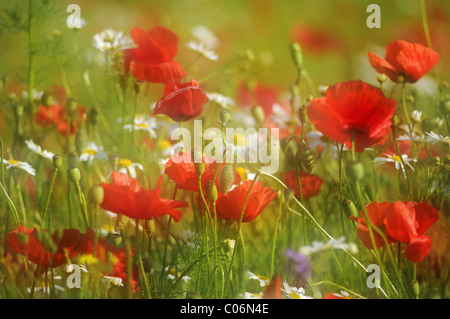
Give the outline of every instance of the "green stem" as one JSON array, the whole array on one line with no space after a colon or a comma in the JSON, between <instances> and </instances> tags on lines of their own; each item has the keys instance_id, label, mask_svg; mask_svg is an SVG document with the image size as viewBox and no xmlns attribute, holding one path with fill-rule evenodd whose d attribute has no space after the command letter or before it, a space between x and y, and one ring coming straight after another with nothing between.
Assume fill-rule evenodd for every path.
<instances>
[{"instance_id":1,"label":"green stem","mask_svg":"<svg viewBox=\"0 0 450 319\"><path fill-rule=\"evenodd\" d=\"M284 192L281 192L280 201L278 209L278 211L275 226L273 239L272 250L271 262L270 271L270 277L272 278L274 271L274 265L275 257L276 245L278 230L280 218L281 217L283 198Z\"/></svg>"},{"instance_id":2,"label":"green stem","mask_svg":"<svg viewBox=\"0 0 450 319\"><path fill-rule=\"evenodd\" d=\"M59 168L54 168L52 176L52 178L49 191L46 202L45 207L42 218L44 224L46 224L47 217L47 213L51 197L54 184L57 175L58 169Z\"/></svg>"},{"instance_id":3,"label":"green stem","mask_svg":"<svg viewBox=\"0 0 450 319\"><path fill-rule=\"evenodd\" d=\"M406 95L405 82L403 82L402 85L402 105L405 116L405 118L408 128L411 128L411 121L409 117L408 110L407 112Z\"/></svg>"}]
</instances>

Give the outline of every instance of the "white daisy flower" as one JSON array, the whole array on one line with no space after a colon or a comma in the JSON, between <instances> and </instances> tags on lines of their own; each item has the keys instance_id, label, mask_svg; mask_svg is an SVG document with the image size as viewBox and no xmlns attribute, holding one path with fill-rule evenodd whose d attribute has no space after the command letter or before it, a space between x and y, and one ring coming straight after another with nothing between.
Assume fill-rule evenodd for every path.
<instances>
[{"instance_id":1,"label":"white daisy flower","mask_svg":"<svg viewBox=\"0 0 450 319\"><path fill-rule=\"evenodd\" d=\"M419 122L421 121L422 113L422 112L417 110L413 110L411 117L411 120L414 122Z\"/></svg>"},{"instance_id":2,"label":"white daisy flower","mask_svg":"<svg viewBox=\"0 0 450 319\"><path fill-rule=\"evenodd\" d=\"M33 89L32 92L32 99L35 100L40 100L44 94L44 91L39 91L35 89ZM22 96L26 101L28 98L28 92L26 91L22 91Z\"/></svg>"},{"instance_id":3,"label":"white daisy flower","mask_svg":"<svg viewBox=\"0 0 450 319\"><path fill-rule=\"evenodd\" d=\"M431 143L434 144L438 142L441 142L449 145L450 148L450 137L445 137L431 131L432 132L426 132L425 134L427 135L425 139L426 141Z\"/></svg>"},{"instance_id":4,"label":"white daisy flower","mask_svg":"<svg viewBox=\"0 0 450 319\"><path fill-rule=\"evenodd\" d=\"M322 251L334 249L344 249L349 250L354 252L355 250L355 246L358 247L353 243L345 243L345 237L341 237L333 241L331 238L328 242L324 243L320 241L313 241L311 246L304 246L300 248L299 252L306 255L310 255L317 252Z\"/></svg>"},{"instance_id":5,"label":"white daisy flower","mask_svg":"<svg viewBox=\"0 0 450 319\"><path fill-rule=\"evenodd\" d=\"M3 159L3 163L7 165L7 168L8 170L12 168L17 168L22 170L33 176L35 176L36 173L34 168L28 163L11 159L7 160Z\"/></svg>"},{"instance_id":6,"label":"white daisy flower","mask_svg":"<svg viewBox=\"0 0 450 319\"><path fill-rule=\"evenodd\" d=\"M226 109L228 109L233 106L235 105L235 101L231 98L215 92L206 92L207 95L209 99L210 100L216 103L222 107Z\"/></svg>"},{"instance_id":7,"label":"white daisy flower","mask_svg":"<svg viewBox=\"0 0 450 319\"><path fill-rule=\"evenodd\" d=\"M421 143L428 142L424 134L420 135L413 134L412 138L413 142L417 143ZM411 141L411 136L410 136L406 134L403 134L398 137L397 138L398 141Z\"/></svg>"},{"instance_id":8,"label":"white daisy flower","mask_svg":"<svg viewBox=\"0 0 450 319\"><path fill-rule=\"evenodd\" d=\"M284 108L278 103L274 103L272 107L272 113L270 116L270 121L276 125L277 127L282 128L286 127L287 123L289 123L292 119L293 118L291 112L290 112Z\"/></svg>"},{"instance_id":9,"label":"white daisy flower","mask_svg":"<svg viewBox=\"0 0 450 319\"><path fill-rule=\"evenodd\" d=\"M338 148L335 143L331 141L329 143L329 138L325 136L319 131L311 131L306 134L306 138L308 142L308 144L311 149L316 149L314 148L320 147L324 150L321 154L326 154L326 151L328 147L329 149L329 153L332 158L336 157L338 153Z\"/></svg>"},{"instance_id":10,"label":"white daisy flower","mask_svg":"<svg viewBox=\"0 0 450 319\"><path fill-rule=\"evenodd\" d=\"M90 166L91 165L92 165L93 160L96 159L108 159L107 153L103 152L103 148L98 146L96 143L92 142L88 142L87 146L80 156L79 160L83 162L88 161Z\"/></svg>"},{"instance_id":11,"label":"white daisy flower","mask_svg":"<svg viewBox=\"0 0 450 319\"><path fill-rule=\"evenodd\" d=\"M403 165L402 161L403 158L403 162L413 170L414 170L410 163L417 160L409 159L407 154L403 154L401 160L400 156L396 155L391 155L384 153L385 157L377 157L372 161L374 162L376 166L386 163L395 163L395 167L398 171L401 167L403 173L406 179L406 170Z\"/></svg>"},{"instance_id":12,"label":"white daisy flower","mask_svg":"<svg viewBox=\"0 0 450 319\"><path fill-rule=\"evenodd\" d=\"M191 41L186 44L187 47L196 52L197 52L206 58L213 61L218 61L219 57L217 53L213 50L210 49L202 42Z\"/></svg>"},{"instance_id":13,"label":"white daisy flower","mask_svg":"<svg viewBox=\"0 0 450 319\"><path fill-rule=\"evenodd\" d=\"M133 41L128 35L124 35L123 32L119 32L111 29L107 29L94 35L94 46L99 50L103 52L106 51L117 50L121 50L136 47Z\"/></svg>"},{"instance_id":14,"label":"white daisy flower","mask_svg":"<svg viewBox=\"0 0 450 319\"><path fill-rule=\"evenodd\" d=\"M283 283L283 288L281 289L284 294L284 298L285 297L289 299L315 299L313 298L305 295L305 291L303 287L298 288L293 286L290 286L285 280Z\"/></svg>"},{"instance_id":15,"label":"white daisy flower","mask_svg":"<svg viewBox=\"0 0 450 319\"><path fill-rule=\"evenodd\" d=\"M239 297L239 299L262 299L263 297L264 296L260 293L256 293L246 292L244 294L240 294Z\"/></svg>"},{"instance_id":16,"label":"white daisy flower","mask_svg":"<svg viewBox=\"0 0 450 319\"><path fill-rule=\"evenodd\" d=\"M134 163L130 160L126 158L120 158L119 161L118 166L119 164L119 172L124 173L133 178L136 178L137 175L136 168L138 168L142 171L143 171L143 167L142 165L138 163Z\"/></svg>"},{"instance_id":17,"label":"white daisy flower","mask_svg":"<svg viewBox=\"0 0 450 319\"><path fill-rule=\"evenodd\" d=\"M260 287L264 287L269 284L270 281L269 278L266 277L261 275L257 275L249 271L247 271L248 275L249 275L249 279L254 279L259 281Z\"/></svg>"},{"instance_id":18,"label":"white daisy flower","mask_svg":"<svg viewBox=\"0 0 450 319\"><path fill-rule=\"evenodd\" d=\"M124 286L122 278L118 277L108 276L102 276L100 279L104 284L109 285L107 284L119 287L123 287Z\"/></svg>"},{"instance_id":19,"label":"white daisy flower","mask_svg":"<svg viewBox=\"0 0 450 319\"><path fill-rule=\"evenodd\" d=\"M49 151L45 150L42 149L41 146L38 145L34 143L32 139L28 139L30 140L26 140L25 142L27 146L30 150L38 155L51 161L53 160L53 157L55 154Z\"/></svg>"},{"instance_id":20,"label":"white daisy flower","mask_svg":"<svg viewBox=\"0 0 450 319\"><path fill-rule=\"evenodd\" d=\"M181 233L181 237L186 243L186 244L192 248L196 248L198 246L196 243L198 234L188 229L183 229Z\"/></svg>"},{"instance_id":21,"label":"white daisy flower","mask_svg":"<svg viewBox=\"0 0 450 319\"><path fill-rule=\"evenodd\" d=\"M136 130L141 130L148 131L150 135L151 138L156 138L156 133L154 129L158 127L156 119L148 117L149 116L140 115L135 118L134 121L133 125L129 124L123 126L123 129L125 129L131 132L133 129Z\"/></svg>"},{"instance_id":22,"label":"white daisy flower","mask_svg":"<svg viewBox=\"0 0 450 319\"><path fill-rule=\"evenodd\" d=\"M201 25L196 25L198 26L193 27L191 31L192 35L199 41L202 42L208 47L212 49L216 49L219 45L219 41L215 35L211 30L206 27Z\"/></svg>"}]
</instances>

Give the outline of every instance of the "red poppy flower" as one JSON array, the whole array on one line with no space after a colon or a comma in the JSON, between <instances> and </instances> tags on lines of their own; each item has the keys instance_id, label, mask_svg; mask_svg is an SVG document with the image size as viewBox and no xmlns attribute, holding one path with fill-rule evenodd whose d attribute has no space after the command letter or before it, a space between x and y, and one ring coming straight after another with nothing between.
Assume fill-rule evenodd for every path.
<instances>
[{"instance_id":1,"label":"red poppy flower","mask_svg":"<svg viewBox=\"0 0 450 319\"><path fill-rule=\"evenodd\" d=\"M302 190L302 196L304 199L309 198L315 196L319 194L321 190L321 186L323 183L323 179L316 175L307 173L307 172L300 171L299 173L300 177L300 181ZM299 191L297 177L297 173L294 171L290 171L285 173L284 182L287 187L295 190L295 196L298 197L299 195Z\"/></svg>"},{"instance_id":2,"label":"red poppy flower","mask_svg":"<svg viewBox=\"0 0 450 319\"><path fill-rule=\"evenodd\" d=\"M387 239L388 243L395 242L407 243L409 245L405 248L404 253L407 259L413 262L419 262L430 252L431 242L429 237L423 235L426 230L439 219L439 215L432 205L425 202L403 202L397 201L393 203L385 202L381 203L373 202L366 207L367 213L373 224L383 232ZM350 218L358 223L358 236L367 248L372 249L373 247L365 218L351 216ZM383 246L384 242L378 233L373 231L376 248Z\"/></svg>"},{"instance_id":3,"label":"red poppy flower","mask_svg":"<svg viewBox=\"0 0 450 319\"><path fill-rule=\"evenodd\" d=\"M245 83L239 83L237 97L238 102L246 106L253 107L258 106L258 105L262 107L267 118L272 112L273 105L276 101L277 89L263 84L258 81L255 85L251 86Z\"/></svg>"},{"instance_id":4,"label":"red poppy flower","mask_svg":"<svg viewBox=\"0 0 450 319\"><path fill-rule=\"evenodd\" d=\"M124 50L124 59L125 71L131 73L137 80L157 83L165 83L172 79L179 79L185 76L185 72L179 64L173 60L177 52L179 39L172 31L162 27L156 27L147 31L138 28L133 28L129 34L137 46L137 48L128 49Z\"/></svg>"},{"instance_id":5,"label":"red poppy flower","mask_svg":"<svg viewBox=\"0 0 450 319\"><path fill-rule=\"evenodd\" d=\"M317 54L333 52L340 52L345 51L346 46L341 39L339 39L336 35L331 33L327 30L322 29L309 25L303 24L301 25L297 25L292 29L291 36L294 42L298 42L301 46L303 50L313 53Z\"/></svg>"},{"instance_id":6,"label":"red poppy flower","mask_svg":"<svg viewBox=\"0 0 450 319\"><path fill-rule=\"evenodd\" d=\"M46 231L33 228L29 228L19 225L17 229L8 234L7 239L7 245L15 251L26 256L29 260L31 262L44 268L54 268L66 263L66 250L69 258L76 256L79 252L77 245L82 236L79 230L75 229L65 229L60 237L56 231L50 236Z\"/></svg>"},{"instance_id":7,"label":"red poppy flower","mask_svg":"<svg viewBox=\"0 0 450 319\"><path fill-rule=\"evenodd\" d=\"M105 183L99 184L103 187L104 193L104 199L100 206L104 209L117 214L122 214L131 218L142 219L147 219L156 217L160 217L167 214L173 217L174 221L178 222L182 216L182 212L176 208L187 207L187 203L182 201L166 199L160 197L160 185L163 177L159 177L157 189L147 190L140 187L137 180L123 173L117 172L113 172L111 176L114 182L109 184Z\"/></svg>"},{"instance_id":8,"label":"red poppy flower","mask_svg":"<svg viewBox=\"0 0 450 319\"><path fill-rule=\"evenodd\" d=\"M362 152L364 149L380 142L389 131L391 125L391 121L395 108L397 102L393 99L389 99L384 96L381 90L362 81L349 81L336 84L328 88L326 92L326 97L317 98L312 101L307 111L310 120L318 130L333 140L345 144L347 148L351 147L352 134L354 137L356 152Z\"/></svg>"},{"instance_id":9,"label":"red poppy flower","mask_svg":"<svg viewBox=\"0 0 450 319\"><path fill-rule=\"evenodd\" d=\"M55 125L57 129L64 137L67 133L68 117L65 108L58 104L51 104L48 108L43 105L42 104L35 114L35 120L36 124L41 125ZM72 135L76 133L80 125L80 123L83 117L83 114L87 112L87 109L80 105L77 108L77 113L78 121L72 121L70 125L69 134Z\"/></svg>"},{"instance_id":10,"label":"red poppy flower","mask_svg":"<svg viewBox=\"0 0 450 319\"><path fill-rule=\"evenodd\" d=\"M251 179L242 183L224 195L220 195L216 201L217 219L224 219L239 220L241 216L243 206L252 182ZM246 204L242 221L245 222L250 222L256 218L271 202L276 197L276 192L268 187L262 185L261 181L256 181L251 190Z\"/></svg>"},{"instance_id":11,"label":"red poppy flower","mask_svg":"<svg viewBox=\"0 0 450 319\"><path fill-rule=\"evenodd\" d=\"M199 191L198 182L198 176L195 170L195 166L192 159L192 153L187 151L182 153L173 155L165 165L165 174L176 183L178 188L197 192ZM205 170L202 176L202 181L203 189L205 192L205 186L207 182L212 181L218 164L214 159L203 157L203 161L205 164ZM232 171L234 175L232 185L235 185L241 182L241 177L236 171ZM216 186L220 194L220 183L219 179L220 173L225 163L222 163L216 179Z\"/></svg>"},{"instance_id":12,"label":"red poppy flower","mask_svg":"<svg viewBox=\"0 0 450 319\"><path fill-rule=\"evenodd\" d=\"M165 87L164 95L157 103L153 111L152 116L159 114L165 114L177 122L186 121L196 117L201 114L204 105L209 99L204 91L198 85L197 81L193 80L189 82L180 83L178 80L170 80Z\"/></svg>"},{"instance_id":13,"label":"red poppy flower","mask_svg":"<svg viewBox=\"0 0 450 319\"><path fill-rule=\"evenodd\" d=\"M436 63L441 59L438 53L427 47L417 43L413 43L402 40L397 40L386 46L385 60L369 51L368 53L370 62L377 72L387 75L392 81L397 82L400 75L404 77L405 81L410 83L414 83L420 79L424 75L431 70Z\"/></svg>"}]
</instances>

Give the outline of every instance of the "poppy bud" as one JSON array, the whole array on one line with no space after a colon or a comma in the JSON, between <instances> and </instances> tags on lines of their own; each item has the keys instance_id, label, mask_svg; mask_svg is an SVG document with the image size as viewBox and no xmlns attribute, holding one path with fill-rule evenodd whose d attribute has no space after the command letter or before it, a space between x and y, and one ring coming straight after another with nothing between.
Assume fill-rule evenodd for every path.
<instances>
[{"instance_id":1,"label":"poppy bud","mask_svg":"<svg viewBox=\"0 0 450 319\"><path fill-rule=\"evenodd\" d=\"M384 83L387 79L387 78L385 74L378 74L378 76L376 78L377 82L380 84Z\"/></svg>"},{"instance_id":2,"label":"poppy bud","mask_svg":"<svg viewBox=\"0 0 450 319\"><path fill-rule=\"evenodd\" d=\"M350 180L354 182L356 182L361 181L364 176L364 167L362 163L358 162L351 162L347 164L346 169L346 173Z\"/></svg>"},{"instance_id":3,"label":"poppy bud","mask_svg":"<svg viewBox=\"0 0 450 319\"><path fill-rule=\"evenodd\" d=\"M313 95L309 94L308 94L306 98L306 101L309 103L311 103L314 99Z\"/></svg>"},{"instance_id":4,"label":"poppy bud","mask_svg":"<svg viewBox=\"0 0 450 319\"><path fill-rule=\"evenodd\" d=\"M195 170L197 175L199 176L197 177L201 177L205 171L206 167L204 162L199 162L201 163L194 163Z\"/></svg>"},{"instance_id":5,"label":"poppy bud","mask_svg":"<svg viewBox=\"0 0 450 319\"><path fill-rule=\"evenodd\" d=\"M307 115L307 107L304 105L302 105L299 109L298 115L299 113L299 118L302 124L305 124L306 123Z\"/></svg>"},{"instance_id":6,"label":"poppy bud","mask_svg":"<svg viewBox=\"0 0 450 319\"><path fill-rule=\"evenodd\" d=\"M220 112L220 117L221 125L224 126L229 122L231 117L231 113L227 110L226 109L222 109Z\"/></svg>"},{"instance_id":7,"label":"poppy bud","mask_svg":"<svg viewBox=\"0 0 450 319\"><path fill-rule=\"evenodd\" d=\"M81 178L81 174L78 168L76 167L72 167L74 168L69 169L69 176L72 181L76 184L78 184Z\"/></svg>"},{"instance_id":8,"label":"poppy bud","mask_svg":"<svg viewBox=\"0 0 450 319\"><path fill-rule=\"evenodd\" d=\"M435 126L435 125L432 119L425 119L421 121L421 126L422 132L429 132L434 130Z\"/></svg>"},{"instance_id":9,"label":"poppy bud","mask_svg":"<svg viewBox=\"0 0 450 319\"><path fill-rule=\"evenodd\" d=\"M14 113L17 118L20 118L23 114L24 108L22 104L19 104L14 107Z\"/></svg>"},{"instance_id":10,"label":"poppy bud","mask_svg":"<svg viewBox=\"0 0 450 319\"><path fill-rule=\"evenodd\" d=\"M231 186L233 181L234 174L233 173L233 169L231 164L226 164L222 169L220 173L219 180L220 191L222 194L226 194Z\"/></svg>"},{"instance_id":11,"label":"poppy bud","mask_svg":"<svg viewBox=\"0 0 450 319\"><path fill-rule=\"evenodd\" d=\"M54 169L58 169L62 164L62 156L60 154L56 154L52 157L52 161Z\"/></svg>"},{"instance_id":12,"label":"poppy bud","mask_svg":"<svg viewBox=\"0 0 450 319\"><path fill-rule=\"evenodd\" d=\"M260 124L264 123L265 118L265 114L263 109L262 107L258 105L252 109L252 114L255 119L256 120L258 124Z\"/></svg>"},{"instance_id":13,"label":"poppy bud","mask_svg":"<svg viewBox=\"0 0 450 319\"><path fill-rule=\"evenodd\" d=\"M418 283L418 281L414 281L412 286L414 293L416 297L417 298L418 298L420 291L420 287Z\"/></svg>"},{"instance_id":14,"label":"poppy bud","mask_svg":"<svg viewBox=\"0 0 450 319\"><path fill-rule=\"evenodd\" d=\"M41 102L44 106L49 107L52 101L52 97L49 93L45 92L44 92L41 97Z\"/></svg>"},{"instance_id":15,"label":"poppy bud","mask_svg":"<svg viewBox=\"0 0 450 319\"><path fill-rule=\"evenodd\" d=\"M129 220L129 217L125 215L121 214L118 214L115 224L115 229L113 229L117 232L121 232L121 230L125 227Z\"/></svg>"},{"instance_id":16,"label":"poppy bud","mask_svg":"<svg viewBox=\"0 0 450 319\"><path fill-rule=\"evenodd\" d=\"M295 43L291 43L290 48L291 54L295 65L300 71L303 67L303 57L301 48L299 44L300 43L293 42Z\"/></svg>"},{"instance_id":17,"label":"poppy bud","mask_svg":"<svg viewBox=\"0 0 450 319\"><path fill-rule=\"evenodd\" d=\"M216 185L211 181L209 181L206 185L206 195L209 201L213 203L215 203L218 197L218 193Z\"/></svg>"},{"instance_id":18,"label":"poppy bud","mask_svg":"<svg viewBox=\"0 0 450 319\"><path fill-rule=\"evenodd\" d=\"M399 120L398 116L394 114L392 118L392 126L393 128L397 127L398 123L399 125Z\"/></svg>"},{"instance_id":19,"label":"poppy bud","mask_svg":"<svg viewBox=\"0 0 450 319\"><path fill-rule=\"evenodd\" d=\"M357 217L358 216L358 212L354 203L349 199L344 199L341 203L344 209L344 211L347 217L353 216Z\"/></svg>"},{"instance_id":20,"label":"poppy bud","mask_svg":"<svg viewBox=\"0 0 450 319\"><path fill-rule=\"evenodd\" d=\"M103 187L99 186L96 186L91 188L91 197L94 203L99 205L103 202L104 196L104 192Z\"/></svg>"}]
</instances>

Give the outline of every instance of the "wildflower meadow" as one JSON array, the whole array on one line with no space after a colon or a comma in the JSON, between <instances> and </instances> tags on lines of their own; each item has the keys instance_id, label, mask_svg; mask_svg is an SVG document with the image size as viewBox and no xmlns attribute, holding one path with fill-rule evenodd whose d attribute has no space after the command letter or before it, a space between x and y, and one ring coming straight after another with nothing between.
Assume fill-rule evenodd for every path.
<instances>
[{"instance_id":1,"label":"wildflower meadow","mask_svg":"<svg viewBox=\"0 0 450 319\"><path fill-rule=\"evenodd\" d=\"M450 295L449 240L450 196L450 41L450 2L442 0L339 1L211 0L88 1L24 0L1 2L0 7L0 299L223 299L230 300L259 299L322 299L448 299ZM245 308L232 303L219 310L234 314L265 313L266 308ZM213 310L187 304L174 310L181 314L213 314Z\"/></svg>"}]
</instances>

